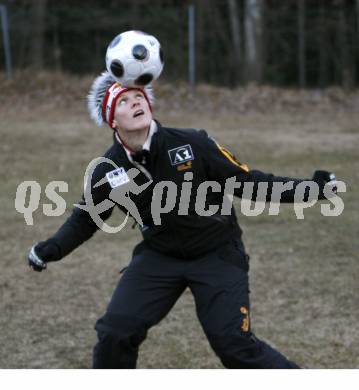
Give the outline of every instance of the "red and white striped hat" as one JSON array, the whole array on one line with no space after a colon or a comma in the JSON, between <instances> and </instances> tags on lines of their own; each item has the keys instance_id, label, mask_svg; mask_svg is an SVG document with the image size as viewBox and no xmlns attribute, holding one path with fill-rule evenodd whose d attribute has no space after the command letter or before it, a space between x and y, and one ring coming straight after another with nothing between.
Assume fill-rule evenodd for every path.
<instances>
[{"instance_id":1,"label":"red and white striped hat","mask_svg":"<svg viewBox=\"0 0 359 390\"><path fill-rule=\"evenodd\" d=\"M91 87L88 97L88 108L92 119L100 126L105 122L112 128L112 125L117 101L123 93L129 90L138 90L142 92L148 103L151 110L154 103L154 98L152 86L148 85L143 88L135 87L125 87L115 81L112 77L109 72L105 71L95 79Z\"/></svg>"}]
</instances>

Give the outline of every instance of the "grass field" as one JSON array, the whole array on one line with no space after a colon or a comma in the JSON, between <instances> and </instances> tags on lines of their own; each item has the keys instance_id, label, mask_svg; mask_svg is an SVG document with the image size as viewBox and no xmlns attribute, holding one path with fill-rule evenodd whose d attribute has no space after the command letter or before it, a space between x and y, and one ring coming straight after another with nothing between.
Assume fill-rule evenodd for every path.
<instances>
[{"instance_id":1,"label":"grass field","mask_svg":"<svg viewBox=\"0 0 359 390\"><path fill-rule=\"evenodd\" d=\"M244 241L251 258L250 272L253 328L257 336L267 341L299 364L311 368L359 368L359 282L358 205L359 93L336 90L300 92L251 87L244 90L225 90L201 86L195 95L180 85L173 96L168 85L158 87L158 107L155 115L164 125L173 126L205 128L252 168L294 177L310 177L315 169L333 170L347 185L347 192L341 195L345 205L343 215L332 218L321 216L319 204L304 211L305 220L297 220L292 205L282 206L280 216L244 217L240 212L240 202L236 201L240 223L244 231ZM120 275L119 270L129 262L132 247L140 238L139 233L129 227L116 236L99 232L95 237L59 263L51 264L46 272L40 274L30 271L25 261L28 250L34 242L47 238L59 227L66 217L45 217L42 212L42 203L49 203L43 192L39 208L34 214L34 226L26 226L23 216L15 211L14 202L17 186L24 180L38 180L43 190L50 180L63 180L69 183L69 192L63 195L67 202L67 214L82 192L84 170L91 159L102 154L111 141L111 133L107 128L99 129L89 120L84 103L84 97L91 79L64 79L59 76L52 81L44 77L29 81L28 91L16 84L4 81L0 91L1 173L1 209L0 346L0 368L87 368L91 366L91 356L96 337L93 327L96 320L103 312ZM142 368L222 368L221 364L208 345L196 317L192 295L186 291L166 318L150 332L140 351L138 366ZM122 216L116 213L111 221L114 225Z\"/></svg>"}]
</instances>

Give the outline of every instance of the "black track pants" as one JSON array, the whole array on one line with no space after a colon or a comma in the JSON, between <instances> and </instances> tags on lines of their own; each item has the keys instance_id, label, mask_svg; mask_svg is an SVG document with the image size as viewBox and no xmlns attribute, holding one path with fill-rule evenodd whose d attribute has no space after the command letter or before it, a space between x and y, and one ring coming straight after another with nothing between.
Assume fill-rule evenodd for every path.
<instances>
[{"instance_id":1,"label":"black track pants","mask_svg":"<svg viewBox=\"0 0 359 390\"><path fill-rule=\"evenodd\" d=\"M142 244L138 247L129 266L121 277L104 316L97 321L95 328L98 334L98 342L94 349L93 368L135 368L140 344L145 340L148 329L166 316L186 287L189 287L194 295L198 317L211 346L226 368L299 368L267 344L257 339L251 331L248 283L248 258L239 239L226 245L214 252L192 261L165 256L154 251Z\"/></svg>"}]
</instances>

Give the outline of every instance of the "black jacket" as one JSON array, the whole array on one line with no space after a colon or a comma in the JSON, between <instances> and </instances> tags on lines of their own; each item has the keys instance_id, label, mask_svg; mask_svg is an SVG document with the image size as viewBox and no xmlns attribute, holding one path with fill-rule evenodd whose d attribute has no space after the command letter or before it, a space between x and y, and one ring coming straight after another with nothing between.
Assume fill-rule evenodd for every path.
<instances>
[{"instance_id":1,"label":"black jacket","mask_svg":"<svg viewBox=\"0 0 359 390\"><path fill-rule=\"evenodd\" d=\"M129 160L123 147L114 136L114 143L104 155L115 164L101 163L95 168L91 183L91 193L95 206L109 198L112 189L108 178L103 185L95 187L96 182L106 177L106 173L114 171L114 164L126 172L131 168L138 167L141 171L134 180L139 186L153 180L145 190L138 194L130 193L130 198L136 205L143 222L141 230L145 242L154 249L176 257L192 259L215 249L234 237L240 238L241 232L233 207L229 215L221 215L220 210L212 216L199 216L195 209L195 202L198 186L205 181L216 181L222 185L221 193L209 188L206 194L206 205L222 205L224 183L227 178L235 177L237 182L254 182L254 189L252 198L255 199L258 182L268 182L267 201L271 196L271 189L274 182L286 182L294 180L294 188L283 193L280 202L293 202L295 188L302 180L278 177L258 171L248 170L247 166L239 163L229 151L219 145L202 130L167 128L157 123L158 131L153 135L149 153L134 157L140 161L140 165ZM86 210L75 207L71 215L51 239L60 249L61 257L65 256L93 235L99 228ZM161 181L171 181L177 185L177 202L170 212L161 214L161 225L156 225L151 214L151 204L154 186ZM193 179L186 182L192 182L192 189L188 207L188 215L178 215L182 184L184 184L184 175L188 172L193 172ZM100 214L105 221L112 213L114 205ZM241 187L235 191L235 196L243 196ZM86 205L83 197L81 204ZM118 206L124 211L124 207Z\"/></svg>"}]
</instances>

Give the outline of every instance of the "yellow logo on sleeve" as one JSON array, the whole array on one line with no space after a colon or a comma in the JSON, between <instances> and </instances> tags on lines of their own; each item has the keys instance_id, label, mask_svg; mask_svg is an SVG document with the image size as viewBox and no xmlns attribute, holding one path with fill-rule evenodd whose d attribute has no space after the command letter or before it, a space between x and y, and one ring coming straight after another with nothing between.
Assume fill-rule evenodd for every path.
<instances>
[{"instance_id":1,"label":"yellow logo on sleeve","mask_svg":"<svg viewBox=\"0 0 359 390\"><path fill-rule=\"evenodd\" d=\"M216 144L217 146L223 155L232 163L240 168L246 172L249 172L249 169L247 165L245 164L241 164L229 150L217 143Z\"/></svg>"},{"instance_id":2,"label":"yellow logo on sleeve","mask_svg":"<svg viewBox=\"0 0 359 390\"><path fill-rule=\"evenodd\" d=\"M247 308L242 306L241 308L240 306L240 312L245 315L245 316L243 320L241 328L243 332L248 332L249 330L249 312Z\"/></svg>"}]
</instances>

